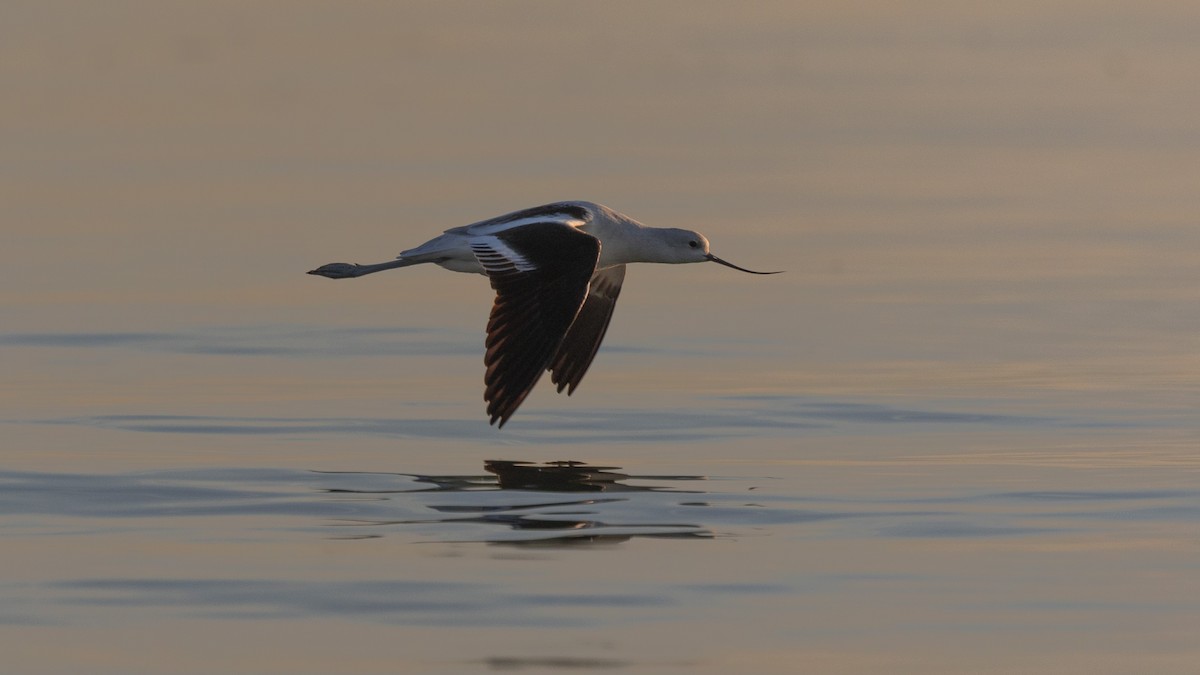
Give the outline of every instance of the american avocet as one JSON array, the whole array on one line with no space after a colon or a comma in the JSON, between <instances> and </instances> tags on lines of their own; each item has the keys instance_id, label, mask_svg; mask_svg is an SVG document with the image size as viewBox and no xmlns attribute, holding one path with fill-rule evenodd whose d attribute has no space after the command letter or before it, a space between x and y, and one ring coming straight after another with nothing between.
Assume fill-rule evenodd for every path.
<instances>
[{"instance_id":1,"label":"american avocet","mask_svg":"<svg viewBox=\"0 0 1200 675\"><path fill-rule=\"evenodd\" d=\"M559 392L573 393L590 365L607 330L622 285L626 264L636 262L675 263L714 262L751 274L776 274L743 269L711 254L708 239L694 231L670 228L650 228L599 204L583 201L567 201L538 206L450 230L418 247L401 252L396 260L368 265L329 263L308 273L335 279L357 277L388 269L430 262L453 271L486 274L497 294L487 327L485 363L485 397L490 423L503 427L547 369Z\"/></svg>"}]
</instances>

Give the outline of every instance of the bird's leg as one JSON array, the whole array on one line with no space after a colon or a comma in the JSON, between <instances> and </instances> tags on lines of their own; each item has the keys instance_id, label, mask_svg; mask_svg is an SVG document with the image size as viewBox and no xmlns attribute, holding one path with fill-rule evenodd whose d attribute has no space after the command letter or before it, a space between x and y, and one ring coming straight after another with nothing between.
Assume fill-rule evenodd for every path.
<instances>
[{"instance_id":1,"label":"bird's leg","mask_svg":"<svg viewBox=\"0 0 1200 675\"><path fill-rule=\"evenodd\" d=\"M351 278L365 275L389 269L410 265L409 261L398 259L381 263L365 265L346 263L329 263L307 273L334 279Z\"/></svg>"}]
</instances>

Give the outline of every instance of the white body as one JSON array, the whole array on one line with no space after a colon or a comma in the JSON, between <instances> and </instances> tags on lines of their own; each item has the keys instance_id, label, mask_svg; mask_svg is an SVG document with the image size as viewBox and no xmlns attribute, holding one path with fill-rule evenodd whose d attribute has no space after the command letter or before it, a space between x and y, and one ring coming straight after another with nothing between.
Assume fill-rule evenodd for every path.
<instances>
[{"instance_id":1,"label":"white body","mask_svg":"<svg viewBox=\"0 0 1200 675\"><path fill-rule=\"evenodd\" d=\"M649 228L632 219L602 205L585 201L559 202L560 205L583 208L591 215L587 220L564 215L553 220L576 228L600 240L602 245L596 269L600 270L634 262L660 262L669 263L698 262L704 260L709 251L708 241L699 233L687 232L690 241L696 241L697 245L694 249L667 248L655 245L660 242L662 233L687 231L664 228ZM500 248L506 247L493 235L531 223L547 221L545 216L530 217L498 222L494 219L446 230L443 234L417 247L401 252L396 260L406 265L430 262L453 271L486 274L471 249L471 242L486 238L490 246ZM520 255L513 252L511 259L519 259Z\"/></svg>"}]
</instances>

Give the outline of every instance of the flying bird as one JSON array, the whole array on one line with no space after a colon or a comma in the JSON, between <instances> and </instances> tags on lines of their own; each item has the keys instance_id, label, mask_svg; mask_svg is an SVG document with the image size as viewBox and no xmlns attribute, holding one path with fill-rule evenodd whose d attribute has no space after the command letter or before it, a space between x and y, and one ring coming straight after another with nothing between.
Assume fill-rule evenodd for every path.
<instances>
[{"instance_id":1,"label":"flying bird","mask_svg":"<svg viewBox=\"0 0 1200 675\"><path fill-rule=\"evenodd\" d=\"M757 272L736 266L710 253L710 242L700 233L684 229L647 227L600 204L583 201L563 201L530 208L449 230L420 246L401 252L395 260L374 264L329 263L307 273L334 279L351 278L399 267L431 262L452 271L485 274L497 294L487 324L484 383L489 423L504 426L547 369L558 392L573 393L589 367L606 333L629 263L674 263L715 262L750 274L775 274L779 272Z\"/></svg>"}]
</instances>

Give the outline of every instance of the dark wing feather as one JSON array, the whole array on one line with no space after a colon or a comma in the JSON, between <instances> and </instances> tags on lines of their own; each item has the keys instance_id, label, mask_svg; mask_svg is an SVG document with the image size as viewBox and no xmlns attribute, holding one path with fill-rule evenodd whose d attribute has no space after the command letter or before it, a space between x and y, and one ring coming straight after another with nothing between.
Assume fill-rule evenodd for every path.
<instances>
[{"instance_id":1,"label":"dark wing feather","mask_svg":"<svg viewBox=\"0 0 1200 675\"><path fill-rule=\"evenodd\" d=\"M568 225L549 222L524 225L495 235L508 248L525 259L519 264L506 258L504 252L488 245L486 236L472 243L473 251L488 275L496 296L487 327L485 366L485 399L491 423L502 427L524 400L546 369L584 302L600 249L599 240Z\"/></svg>"},{"instance_id":2,"label":"dark wing feather","mask_svg":"<svg viewBox=\"0 0 1200 675\"><path fill-rule=\"evenodd\" d=\"M560 394L566 388L568 395L572 394L587 371L595 356L608 328L624 280L626 265L621 265L597 271L592 277L587 298L558 349L549 367L552 381Z\"/></svg>"}]
</instances>

